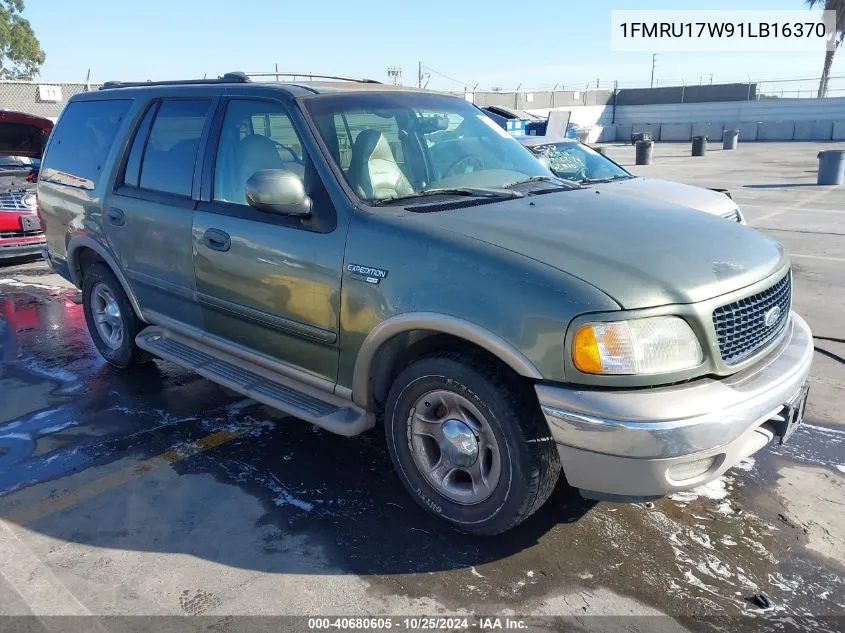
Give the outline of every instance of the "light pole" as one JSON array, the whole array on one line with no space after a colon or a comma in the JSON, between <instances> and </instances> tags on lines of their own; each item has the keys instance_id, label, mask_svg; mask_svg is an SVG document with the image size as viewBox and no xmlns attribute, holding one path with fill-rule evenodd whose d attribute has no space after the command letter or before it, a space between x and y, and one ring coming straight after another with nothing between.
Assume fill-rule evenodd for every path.
<instances>
[{"instance_id":1,"label":"light pole","mask_svg":"<svg viewBox=\"0 0 845 633\"><path fill-rule=\"evenodd\" d=\"M401 83L402 70L401 67L395 66L389 66L387 69L387 73L388 77L395 86Z\"/></svg>"},{"instance_id":2,"label":"light pole","mask_svg":"<svg viewBox=\"0 0 845 633\"><path fill-rule=\"evenodd\" d=\"M651 81L651 88L655 87L654 86L654 78L656 62L657 58L657 54L653 54L652 59Z\"/></svg>"}]
</instances>

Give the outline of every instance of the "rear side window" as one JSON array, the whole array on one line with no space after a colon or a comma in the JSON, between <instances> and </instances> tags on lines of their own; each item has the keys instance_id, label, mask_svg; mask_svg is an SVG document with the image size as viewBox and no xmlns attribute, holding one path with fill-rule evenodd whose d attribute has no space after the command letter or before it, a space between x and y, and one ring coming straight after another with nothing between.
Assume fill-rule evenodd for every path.
<instances>
[{"instance_id":1,"label":"rear side window","mask_svg":"<svg viewBox=\"0 0 845 633\"><path fill-rule=\"evenodd\" d=\"M158 107L157 100L150 105L135 134L134 140L129 154L124 172L123 184L134 187L138 187L140 175L141 162L152 122Z\"/></svg>"},{"instance_id":2,"label":"rear side window","mask_svg":"<svg viewBox=\"0 0 845 633\"><path fill-rule=\"evenodd\" d=\"M96 187L105 166L105 162L123 120L132 104L132 100L73 101L65 109L53 134L40 176L40 180L90 190Z\"/></svg>"},{"instance_id":3,"label":"rear side window","mask_svg":"<svg viewBox=\"0 0 845 633\"><path fill-rule=\"evenodd\" d=\"M211 106L211 100L168 100L162 101L151 127L144 151L141 166L139 184L140 188L186 196L191 196L193 175L202 131ZM129 156L135 151L134 145L145 140L140 133L136 138Z\"/></svg>"}]
</instances>

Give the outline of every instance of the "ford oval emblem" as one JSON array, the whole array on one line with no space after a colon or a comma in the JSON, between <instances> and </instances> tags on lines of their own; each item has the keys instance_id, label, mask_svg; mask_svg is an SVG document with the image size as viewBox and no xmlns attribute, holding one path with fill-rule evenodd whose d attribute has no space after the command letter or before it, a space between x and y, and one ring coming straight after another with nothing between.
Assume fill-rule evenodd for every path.
<instances>
[{"instance_id":1,"label":"ford oval emblem","mask_svg":"<svg viewBox=\"0 0 845 633\"><path fill-rule=\"evenodd\" d=\"M778 306L774 306L764 314L764 322L766 327L770 327L777 323L781 314L781 308Z\"/></svg>"}]
</instances>

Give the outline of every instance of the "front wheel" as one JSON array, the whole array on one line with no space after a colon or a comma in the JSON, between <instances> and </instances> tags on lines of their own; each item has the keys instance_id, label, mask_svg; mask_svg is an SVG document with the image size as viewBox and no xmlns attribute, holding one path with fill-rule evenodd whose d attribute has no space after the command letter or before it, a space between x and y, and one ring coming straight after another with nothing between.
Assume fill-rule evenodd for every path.
<instances>
[{"instance_id":1,"label":"front wheel","mask_svg":"<svg viewBox=\"0 0 845 633\"><path fill-rule=\"evenodd\" d=\"M389 453L402 482L418 503L430 512L450 522L463 531L476 534L499 534L517 525L541 507L553 490L560 474L560 465L556 449L536 404L520 385L481 359L459 354L442 354L417 360L406 368L393 383L385 408L385 430Z\"/></svg>"}]
</instances>

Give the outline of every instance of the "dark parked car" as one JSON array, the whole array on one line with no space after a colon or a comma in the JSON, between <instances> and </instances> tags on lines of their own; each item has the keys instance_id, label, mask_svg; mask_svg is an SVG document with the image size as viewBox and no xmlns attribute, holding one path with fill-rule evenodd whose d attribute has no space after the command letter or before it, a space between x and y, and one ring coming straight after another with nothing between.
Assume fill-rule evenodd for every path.
<instances>
[{"instance_id":1,"label":"dark parked car","mask_svg":"<svg viewBox=\"0 0 845 633\"><path fill-rule=\"evenodd\" d=\"M88 330L104 358L124 368L153 354L334 433L353 436L379 424L399 478L420 506L469 533L490 534L510 529L545 504L561 473L588 498L627 500L651 498L706 483L779 436L786 440L802 419L814 346L808 325L791 310L792 279L789 259L781 246L756 230L701 213L682 213L671 203L590 189L557 177L508 134L464 99L370 82L253 83L234 73L216 81L106 85L103 90L73 96L53 131L37 186L54 269L80 287Z\"/></svg>"},{"instance_id":2,"label":"dark parked car","mask_svg":"<svg viewBox=\"0 0 845 633\"><path fill-rule=\"evenodd\" d=\"M0 111L0 261L14 258L40 255L45 243L44 233L37 214L36 195L36 182L42 153L54 124L48 119L17 112Z\"/></svg>"}]
</instances>

